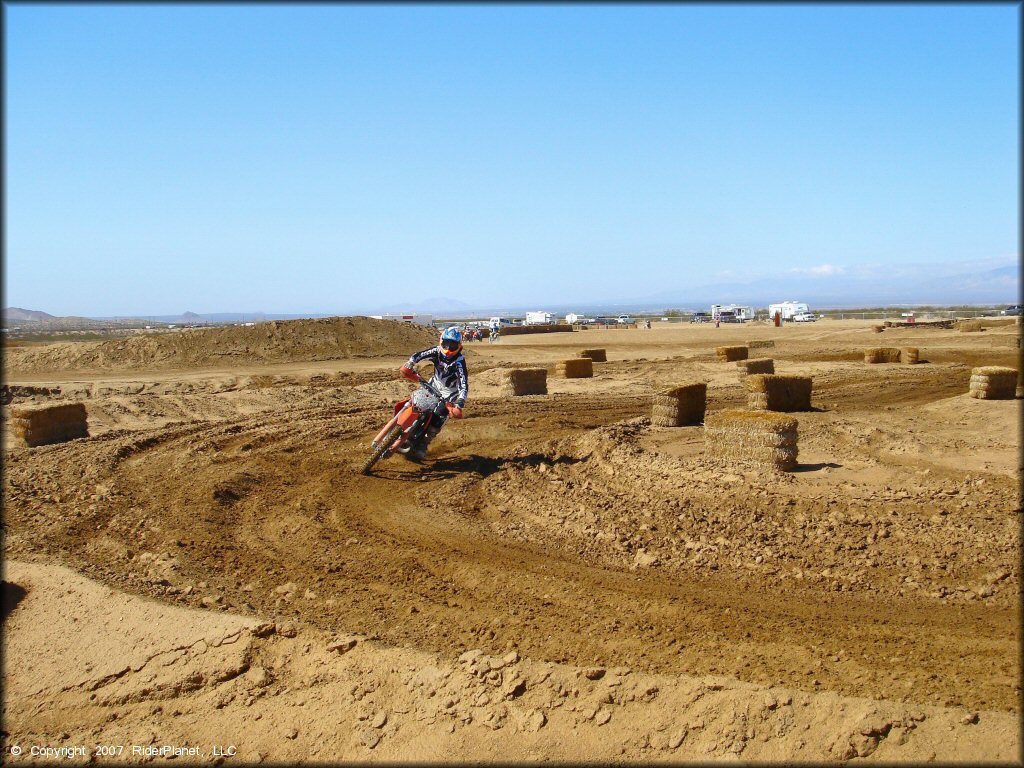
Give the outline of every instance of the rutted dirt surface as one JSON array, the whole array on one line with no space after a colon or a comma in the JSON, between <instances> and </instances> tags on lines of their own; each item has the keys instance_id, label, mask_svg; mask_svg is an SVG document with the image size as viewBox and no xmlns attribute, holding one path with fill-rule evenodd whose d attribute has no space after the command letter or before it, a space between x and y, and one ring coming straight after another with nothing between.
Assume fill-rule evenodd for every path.
<instances>
[{"instance_id":1,"label":"rutted dirt surface","mask_svg":"<svg viewBox=\"0 0 1024 768\"><path fill-rule=\"evenodd\" d=\"M1016 326L969 333L946 329L870 329L870 322L823 321L810 327L667 328L593 331L466 345L472 385L466 419L447 425L423 466L389 458L369 478L358 474L369 439L410 386L395 378L397 365L419 345L382 347L380 361L336 361L197 373L187 369L81 381L10 374L16 403L85 399L92 437L69 444L5 452L5 553L20 563L64 565L127 594L210 613L210 620L293 623L298 635L249 638L248 676L258 655L277 688L206 676L203 685L171 696L205 737L213 727L262 730L246 718L257 710L272 722L314 722L318 701L353 715L330 756L311 751L332 740L296 724L302 739L271 738L254 753L272 759L528 759L577 757L554 746L561 739L583 740L590 759L841 759L870 755L884 760L975 759L983 723L989 759L1018 759L1020 604L1019 401L978 401L965 395L972 364L1017 365ZM707 460L701 427L654 428L647 419L650 392L683 379L706 379L710 410L745 405L735 365L714 361L714 346L761 338L776 342L756 354L775 359L777 372L814 376L813 412L799 414L799 470L782 474ZM110 735L145 727L159 740L190 732L166 703L154 714L153 696L78 698L48 690L5 701L9 735L59 735L36 710L45 699L82 733ZM547 365L597 345L609 350L593 379L549 380L549 395L502 399L492 368ZM865 365L862 348L883 345L920 347L923 365ZM394 687L408 701L373 727ZM351 654L326 649L340 635L363 638ZM608 699L606 678L628 680L629 696ZM838 712L878 715L872 730ZM923 723L941 723L944 736L924 738ZM809 708L785 716L784 697ZM291 708L300 689L310 710ZM142 685L136 671L116 685Z\"/></svg>"}]
</instances>

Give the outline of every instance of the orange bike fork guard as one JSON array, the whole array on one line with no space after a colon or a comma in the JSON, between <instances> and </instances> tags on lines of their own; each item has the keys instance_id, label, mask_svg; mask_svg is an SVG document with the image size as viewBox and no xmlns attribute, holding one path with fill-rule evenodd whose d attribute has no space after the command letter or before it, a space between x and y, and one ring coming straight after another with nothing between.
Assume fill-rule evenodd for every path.
<instances>
[{"instance_id":1,"label":"orange bike fork guard","mask_svg":"<svg viewBox=\"0 0 1024 768\"><path fill-rule=\"evenodd\" d=\"M375 437L372 442L377 443L383 439L383 438L396 422L397 420L397 415L390 420L389 420L383 428Z\"/></svg>"}]
</instances>

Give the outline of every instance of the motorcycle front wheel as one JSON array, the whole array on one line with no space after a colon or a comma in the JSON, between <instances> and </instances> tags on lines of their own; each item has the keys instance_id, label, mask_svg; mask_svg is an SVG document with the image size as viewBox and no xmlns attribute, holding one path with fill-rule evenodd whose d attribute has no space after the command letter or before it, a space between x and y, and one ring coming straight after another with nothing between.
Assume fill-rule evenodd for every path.
<instances>
[{"instance_id":1,"label":"motorcycle front wheel","mask_svg":"<svg viewBox=\"0 0 1024 768\"><path fill-rule=\"evenodd\" d=\"M402 434L402 427L396 424L374 448L369 457L366 461L361 471L363 475L368 475L373 467L385 454L393 443Z\"/></svg>"}]
</instances>

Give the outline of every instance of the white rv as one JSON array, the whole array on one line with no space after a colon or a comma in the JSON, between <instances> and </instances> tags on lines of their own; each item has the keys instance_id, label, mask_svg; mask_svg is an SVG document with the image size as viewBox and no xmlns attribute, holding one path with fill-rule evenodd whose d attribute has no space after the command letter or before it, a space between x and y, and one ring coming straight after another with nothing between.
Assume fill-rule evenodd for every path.
<instances>
[{"instance_id":1,"label":"white rv","mask_svg":"<svg viewBox=\"0 0 1024 768\"><path fill-rule=\"evenodd\" d=\"M528 325L553 324L554 320L552 313L541 311L532 311L526 313L525 324Z\"/></svg>"},{"instance_id":2,"label":"white rv","mask_svg":"<svg viewBox=\"0 0 1024 768\"><path fill-rule=\"evenodd\" d=\"M792 320L796 314L810 313L807 303L792 301L786 301L775 304L770 304L768 308L769 319L773 319L778 312L783 320Z\"/></svg>"},{"instance_id":3,"label":"white rv","mask_svg":"<svg viewBox=\"0 0 1024 768\"><path fill-rule=\"evenodd\" d=\"M753 308L748 306L732 304L727 305L713 304L711 308L712 319L719 319L720 314L725 312L727 317L733 320L741 322L755 319L755 312Z\"/></svg>"},{"instance_id":4,"label":"white rv","mask_svg":"<svg viewBox=\"0 0 1024 768\"><path fill-rule=\"evenodd\" d=\"M385 314L381 315L371 315L370 317L374 319L390 320L412 324L419 324L429 326L434 325L434 319L433 315L425 314Z\"/></svg>"}]
</instances>

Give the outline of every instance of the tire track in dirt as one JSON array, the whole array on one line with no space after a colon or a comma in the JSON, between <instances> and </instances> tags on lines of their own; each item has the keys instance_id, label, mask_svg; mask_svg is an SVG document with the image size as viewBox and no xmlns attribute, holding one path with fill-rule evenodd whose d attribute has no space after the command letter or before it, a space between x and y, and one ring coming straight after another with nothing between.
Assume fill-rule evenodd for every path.
<instances>
[{"instance_id":1,"label":"tire track in dirt","mask_svg":"<svg viewBox=\"0 0 1024 768\"><path fill-rule=\"evenodd\" d=\"M58 507L45 504L14 516L18 552L52 545L78 566L128 588L193 604L206 597L211 607L302 619L327 629L342 627L394 643L441 652L484 645L499 649L514 646L531 657L581 664L600 663L663 671L728 674L745 680L869 696L908 696L933 702L1002 708L1015 707L1015 695L1002 660L1017 639L1012 610L977 606L950 606L778 586L754 574L629 571L559 547L510 538L486 518L480 488L485 479L557 461L552 442L646 413L646 396L587 396L476 400L469 420L445 429L433 459L422 469L392 458L370 479L356 474L370 436L388 414L379 404L292 406L281 412L130 434L113 433L50 451L62 466L93 467L84 473L51 469L34 479L54 481L78 502L74 521L44 533L24 530L31 523L53 522ZM144 552L161 553L175 565L158 578L147 577L137 561ZM854 383L831 395L846 403L867 397ZM28 485L23 471L44 453L15 462L15 480ZM932 381L919 397L943 397L946 385Z\"/></svg>"}]
</instances>

